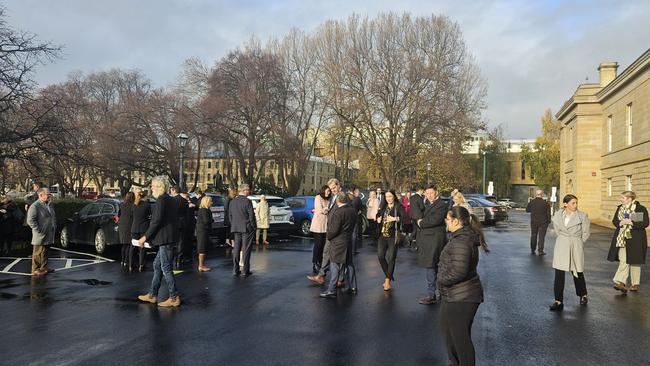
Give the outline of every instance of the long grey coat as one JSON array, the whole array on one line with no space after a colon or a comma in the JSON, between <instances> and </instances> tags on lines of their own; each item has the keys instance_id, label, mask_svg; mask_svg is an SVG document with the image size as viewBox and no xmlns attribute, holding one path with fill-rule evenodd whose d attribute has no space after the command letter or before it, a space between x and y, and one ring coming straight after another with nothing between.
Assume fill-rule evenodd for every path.
<instances>
[{"instance_id":1,"label":"long grey coat","mask_svg":"<svg viewBox=\"0 0 650 366\"><path fill-rule=\"evenodd\" d=\"M39 200L37 200L28 208L27 219L27 224L32 228L32 238L31 245L49 245L54 244L56 227L56 216L53 208Z\"/></svg>"},{"instance_id":2,"label":"long grey coat","mask_svg":"<svg viewBox=\"0 0 650 366\"><path fill-rule=\"evenodd\" d=\"M584 244L590 235L590 222L586 213L577 210L571 217L569 223L565 227L564 220L564 215L565 209L561 209L553 216L552 221L554 229L557 235L554 249L553 262L553 268L564 271L571 271L575 277L578 272L584 272Z\"/></svg>"}]
</instances>

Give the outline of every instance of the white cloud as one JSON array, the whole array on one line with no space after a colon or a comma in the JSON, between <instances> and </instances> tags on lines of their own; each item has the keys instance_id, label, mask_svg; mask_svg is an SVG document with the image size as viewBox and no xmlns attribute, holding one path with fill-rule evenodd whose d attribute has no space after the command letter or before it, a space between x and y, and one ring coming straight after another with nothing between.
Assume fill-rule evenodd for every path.
<instances>
[{"instance_id":1,"label":"white cloud","mask_svg":"<svg viewBox=\"0 0 650 366\"><path fill-rule=\"evenodd\" d=\"M461 25L468 45L489 83L488 108L484 115L491 125L503 124L510 137L533 137L539 133L539 120L544 110L549 107L556 111L586 77L593 82L597 81L597 65L603 61L618 61L623 69L648 48L647 36L650 32L650 24L643 17L650 12L650 3L642 1L507 1L481 2L465 0L426 2L413 0L403 1L232 1L189 0L163 1L156 0L96 2L81 0L57 1L24 0L6 4L9 21L13 26L38 34L41 38L65 45L64 59L38 69L37 80L43 85L65 80L69 72L76 70L87 72L115 67L140 69L158 85L164 85L174 80L184 59L196 56L211 64L225 55L227 51L246 41L254 34L261 39L285 34L292 26L310 31L327 19L342 19L353 13L372 16L382 11L409 12L414 15L445 14Z\"/></svg>"}]
</instances>

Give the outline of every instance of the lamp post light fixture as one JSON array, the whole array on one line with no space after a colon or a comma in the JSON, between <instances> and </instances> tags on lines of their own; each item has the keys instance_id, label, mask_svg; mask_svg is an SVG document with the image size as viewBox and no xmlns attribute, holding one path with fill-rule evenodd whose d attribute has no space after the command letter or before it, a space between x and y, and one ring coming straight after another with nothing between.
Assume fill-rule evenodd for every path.
<instances>
[{"instance_id":1,"label":"lamp post light fixture","mask_svg":"<svg viewBox=\"0 0 650 366\"><path fill-rule=\"evenodd\" d=\"M429 161L426 166L427 170L427 185L430 185L430 178L431 164Z\"/></svg>"},{"instance_id":2,"label":"lamp post light fixture","mask_svg":"<svg viewBox=\"0 0 650 366\"><path fill-rule=\"evenodd\" d=\"M180 157L179 178L179 186L182 191L183 189L184 180L183 167L184 167L183 162L184 154L183 156L184 151L184 147L185 147L189 138L189 136L183 132L181 132L177 137L178 144L180 148Z\"/></svg>"}]
</instances>

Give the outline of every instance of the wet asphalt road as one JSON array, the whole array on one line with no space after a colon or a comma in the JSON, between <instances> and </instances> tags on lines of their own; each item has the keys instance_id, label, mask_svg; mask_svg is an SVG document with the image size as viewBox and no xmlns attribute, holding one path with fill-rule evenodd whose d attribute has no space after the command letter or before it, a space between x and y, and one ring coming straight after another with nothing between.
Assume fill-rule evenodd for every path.
<instances>
[{"instance_id":1,"label":"wet asphalt road","mask_svg":"<svg viewBox=\"0 0 650 366\"><path fill-rule=\"evenodd\" d=\"M214 271L200 274L190 270L176 276L183 304L179 309L161 309L137 301L136 296L147 291L153 272L129 274L116 263L103 262L57 272L39 279L0 273L0 324L3 336L0 342L0 364L7 365L412 365L445 365L447 358L439 328L439 306L424 306L417 303L418 297L424 294L424 271L415 266L415 254L403 249L399 251L393 292L382 291L382 276L373 247L365 245L357 257L359 291L357 295L340 294L336 300L319 299L320 288L304 279L311 269L311 239L293 239L254 251L252 261L253 277L232 278L230 261L224 250L214 250L207 261ZM547 308L553 299L552 249L555 237L550 229L547 238L547 257L529 255L527 214L513 213L510 222L486 229L493 253L482 257L479 266L487 300L480 306L473 329L478 365L650 365L650 286L644 286L650 278L644 268L640 293L623 296L611 288L611 281L616 265L605 260L612 231L594 226L586 250L586 278L590 301L588 307L579 307L571 279L567 278L564 313L550 313ZM52 257L85 258L74 254L51 253ZM53 267L64 266L67 260L59 260ZM161 297L166 297L164 282ZM116 251L107 255L116 258Z\"/></svg>"}]
</instances>

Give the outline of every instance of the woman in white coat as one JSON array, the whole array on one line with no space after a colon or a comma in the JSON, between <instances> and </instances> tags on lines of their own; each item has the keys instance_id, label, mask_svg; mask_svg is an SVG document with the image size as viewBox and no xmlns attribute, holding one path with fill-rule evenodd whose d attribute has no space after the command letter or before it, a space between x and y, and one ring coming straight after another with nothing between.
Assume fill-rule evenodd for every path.
<instances>
[{"instance_id":1,"label":"woman in white coat","mask_svg":"<svg viewBox=\"0 0 650 366\"><path fill-rule=\"evenodd\" d=\"M569 194L563 198L564 207L555 214L552 219L553 226L557 236L554 249L553 266L555 270L555 280L554 285L555 301L550 307L550 311L559 311L563 310L563 297L565 277L565 272L571 272L576 289L576 293L580 300L580 305L586 305L588 301L586 286L584 275L584 245L590 234L590 223L586 213L578 211L578 202L576 196Z\"/></svg>"}]
</instances>

